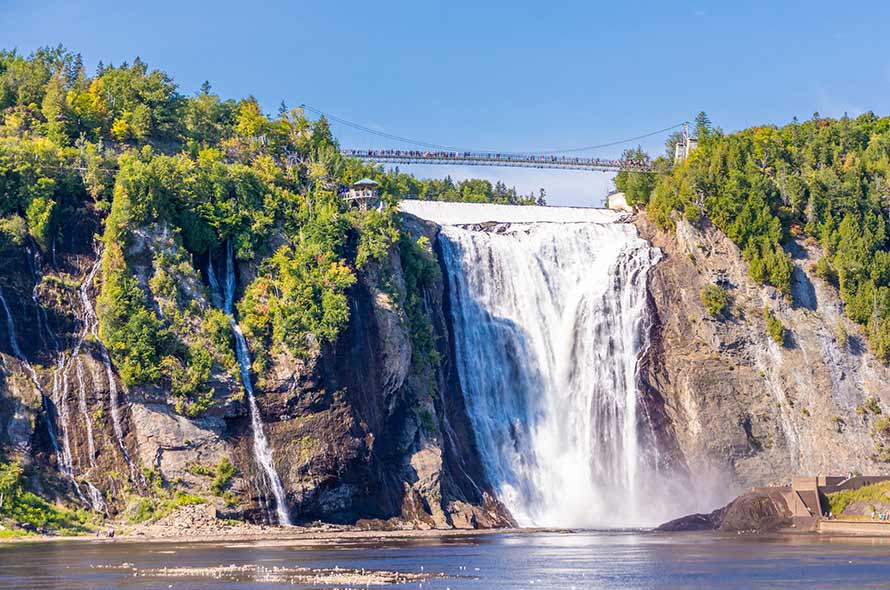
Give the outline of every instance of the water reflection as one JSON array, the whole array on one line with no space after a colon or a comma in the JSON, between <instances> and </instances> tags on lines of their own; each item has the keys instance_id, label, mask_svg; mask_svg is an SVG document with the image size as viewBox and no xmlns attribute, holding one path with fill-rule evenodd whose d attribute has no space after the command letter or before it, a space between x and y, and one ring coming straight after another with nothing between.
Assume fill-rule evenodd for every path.
<instances>
[{"instance_id":1,"label":"water reflection","mask_svg":"<svg viewBox=\"0 0 890 590\"><path fill-rule=\"evenodd\" d=\"M229 543L223 544L99 543L89 542L0 546L0 588L84 590L98 588L142 589L147 588L205 589L222 588L231 590L329 587L265 581L265 573L280 568L344 569L434 574L443 573L448 577L426 580L424 590L523 590L656 589L678 590L762 588L766 590L887 588L890 577L890 543L885 539L821 538L801 535L757 538L686 534L582 532L519 534L378 541L354 541L308 546L287 542ZM209 568L229 566L245 573L239 577L187 576L167 577L141 574L166 568ZM419 588L415 581L383 588Z\"/></svg>"}]
</instances>

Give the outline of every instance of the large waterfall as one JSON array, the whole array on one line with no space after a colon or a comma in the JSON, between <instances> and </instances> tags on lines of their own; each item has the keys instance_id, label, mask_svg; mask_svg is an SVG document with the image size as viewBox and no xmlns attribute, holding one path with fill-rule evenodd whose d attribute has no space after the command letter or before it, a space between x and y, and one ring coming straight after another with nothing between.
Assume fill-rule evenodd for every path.
<instances>
[{"instance_id":1,"label":"large waterfall","mask_svg":"<svg viewBox=\"0 0 890 590\"><path fill-rule=\"evenodd\" d=\"M659 259L659 251L638 237L634 226L605 211L601 221L590 213L586 222L528 222L508 224L443 225L440 241L448 279L458 375L488 479L521 525L585 527L646 525L661 516L648 509L647 489L654 484L657 461L647 418L637 396L637 363L647 336L646 279L648 269Z\"/></svg>"}]
</instances>

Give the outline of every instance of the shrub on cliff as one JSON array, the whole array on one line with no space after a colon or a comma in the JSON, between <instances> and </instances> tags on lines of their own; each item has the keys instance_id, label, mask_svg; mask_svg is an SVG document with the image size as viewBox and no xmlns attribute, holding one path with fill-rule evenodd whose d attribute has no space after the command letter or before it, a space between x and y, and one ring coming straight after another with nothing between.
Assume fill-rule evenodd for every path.
<instances>
[{"instance_id":1,"label":"shrub on cliff","mask_svg":"<svg viewBox=\"0 0 890 590\"><path fill-rule=\"evenodd\" d=\"M763 314L766 325L767 333L771 339L781 346L784 344L785 338L785 329L780 319L775 316L768 308L764 308Z\"/></svg>"},{"instance_id":2,"label":"shrub on cliff","mask_svg":"<svg viewBox=\"0 0 890 590\"><path fill-rule=\"evenodd\" d=\"M707 311L710 316L715 317L725 314L728 308L729 302L729 298L725 289L719 285L709 284L702 288L700 292L700 298Z\"/></svg>"},{"instance_id":3,"label":"shrub on cliff","mask_svg":"<svg viewBox=\"0 0 890 590\"><path fill-rule=\"evenodd\" d=\"M441 279L441 273L429 240L425 235L413 241L408 235L402 235L399 245L399 249L406 288L405 309L409 324L412 347L412 363L419 365L425 362L435 364L439 359L433 328L423 307L424 291Z\"/></svg>"}]
</instances>

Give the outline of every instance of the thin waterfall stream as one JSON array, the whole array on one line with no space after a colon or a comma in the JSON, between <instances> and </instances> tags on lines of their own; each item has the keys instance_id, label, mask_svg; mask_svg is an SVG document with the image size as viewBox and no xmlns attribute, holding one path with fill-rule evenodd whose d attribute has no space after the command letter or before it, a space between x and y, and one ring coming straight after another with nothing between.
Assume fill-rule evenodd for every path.
<instances>
[{"instance_id":1,"label":"thin waterfall stream","mask_svg":"<svg viewBox=\"0 0 890 590\"><path fill-rule=\"evenodd\" d=\"M61 447L59 443L59 434L53 419L51 408L35 371L19 345L14 318L3 293L0 288L0 305L3 309L6 321L9 343L14 356L19 360L42 400L47 431L53 451L59 459L59 465L63 474L69 479L77 496L85 503L90 504L94 510L102 512L105 510L105 504L100 492L90 482L86 481L87 490L90 496L89 500L84 496L79 483L74 473L72 458L67 436L67 430L63 432L65 446Z\"/></svg>"},{"instance_id":2,"label":"thin waterfall stream","mask_svg":"<svg viewBox=\"0 0 890 590\"><path fill-rule=\"evenodd\" d=\"M229 316L236 344L236 355L239 365L242 380L247 396L253 439L253 452L256 463L261 469L266 485L275 499L275 508L278 525L291 526L291 520L287 509L286 496L280 477L275 468L273 453L265 434L265 429L255 397L251 375L252 358L244 336L234 316L234 300L236 281L234 266L234 255L231 240L227 244L226 269L224 292L220 294L220 286L213 268L212 259L208 264L208 279L211 289L211 296L217 307L221 302L223 311Z\"/></svg>"}]
</instances>

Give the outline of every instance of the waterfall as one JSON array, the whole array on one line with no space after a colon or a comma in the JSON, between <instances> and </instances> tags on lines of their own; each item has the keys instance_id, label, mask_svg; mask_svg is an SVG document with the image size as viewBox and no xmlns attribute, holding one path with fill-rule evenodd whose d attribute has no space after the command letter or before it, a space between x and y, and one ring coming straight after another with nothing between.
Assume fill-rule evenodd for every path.
<instances>
[{"instance_id":1,"label":"waterfall","mask_svg":"<svg viewBox=\"0 0 890 590\"><path fill-rule=\"evenodd\" d=\"M478 226L443 226L439 239L448 281L457 372L488 480L521 525L575 527L647 525L659 516L649 510L646 491L654 482L656 466L646 418L638 409L637 361L647 333L646 278L648 270L661 254L640 238L630 223L524 223Z\"/></svg>"},{"instance_id":2,"label":"waterfall","mask_svg":"<svg viewBox=\"0 0 890 590\"><path fill-rule=\"evenodd\" d=\"M60 447L58 433L52 415L53 413L35 371L19 345L13 316L1 288L0 291L0 304L3 308L5 315L10 346L14 356L19 360L41 398L44 411L44 417L50 442L54 452L59 459L59 465L63 474L70 480L77 495L84 503L88 503L73 472L73 463L67 436L67 431L64 432L64 447ZM104 509L104 503L100 506L93 502L89 502L95 509ZM54 392L57 384L57 373L54 377Z\"/></svg>"},{"instance_id":3,"label":"waterfall","mask_svg":"<svg viewBox=\"0 0 890 590\"><path fill-rule=\"evenodd\" d=\"M211 287L211 296L214 302L224 301L223 311L229 316L236 343L236 355L239 365L242 380L247 396L253 439L253 451L255 462L261 469L266 486L270 489L275 499L275 509L279 525L287 526L291 525L286 502L286 495L280 477L275 468L272 450L265 435L264 426L256 401L251 378L252 359L244 335L234 317L233 305L236 281L234 269L234 256L231 240L227 244L226 270L224 300L215 273L211 259L208 264L208 282Z\"/></svg>"},{"instance_id":4,"label":"waterfall","mask_svg":"<svg viewBox=\"0 0 890 590\"><path fill-rule=\"evenodd\" d=\"M135 467L125 443L123 426L120 411L120 398L109 353L99 337L98 330L98 317L89 295L89 291L101 266L102 256L102 251L97 247L95 262L79 287L78 292L81 303L83 328L72 356L76 358L77 369L81 387L81 396L82 412L84 408L83 384L82 379L82 363L79 353L88 334L98 349L105 372L105 378L108 384L110 414L112 419L112 426L118 446L128 466L132 481L143 480L141 474L137 474ZM92 438L92 426L88 415L84 414L90 438ZM101 375L94 373L93 381L97 386L101 379Z\"/></svg>"},{"instance_id":5,"label":"waterfall","mask_svg":"<svg viewBox=\"0 0 890 590\"><path fill-rule=\"evenodd\" d=\"M56 356L56 361L52 374L53 382L51 400L54 406L50 408L44 399L44 412L52 445L59 461L62 471L74 481L73 458L69 436L68 413L66 402L68 388L66 370L66 355L60 349L60 343L50 324L46 311L39 301L38 291L41 280L41 262L39 252L28 249L28 261L34 285L31 294L36 311L39 334L44 345L49 341ZM82 500L87 501L81 494L79 487L75 487ZM53 422L58 418L61 428Z\"/></svg>"}]
</instances>

